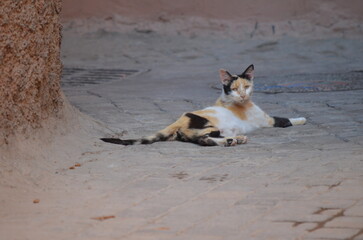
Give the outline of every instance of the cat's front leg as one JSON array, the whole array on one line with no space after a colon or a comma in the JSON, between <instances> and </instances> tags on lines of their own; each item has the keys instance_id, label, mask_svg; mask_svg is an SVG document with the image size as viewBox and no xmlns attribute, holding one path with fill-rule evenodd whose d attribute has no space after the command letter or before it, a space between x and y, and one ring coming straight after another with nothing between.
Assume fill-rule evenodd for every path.
<instances>
[{"instance_id":1,"label":"cat's front leg","mask_svg":"<svg viewBox=\"0 0 363 240\"><path fill-rule=\"evenodd\" d=\"M296 118L291 118L275 117L271 117L271 118L269 121L271 127L277 127L284 128L297 125L302 125L306 123L306 118L302 117Z\"/></svg>"}]
</instances>

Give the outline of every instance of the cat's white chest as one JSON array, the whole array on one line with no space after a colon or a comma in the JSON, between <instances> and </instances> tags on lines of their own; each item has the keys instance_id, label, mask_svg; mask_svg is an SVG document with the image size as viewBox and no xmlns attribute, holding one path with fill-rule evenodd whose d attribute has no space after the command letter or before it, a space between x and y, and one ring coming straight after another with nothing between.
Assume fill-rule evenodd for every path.
<instances>
[{"instance_id":1,"label":"cat's white chest","mask_svg":"<svg viewBox=\"0 0 363 240\"><path fill-rule=\"evenodd\" d=\"M264 113L258 106L254 105L254 106L248 109L245 113L247 117L247 120L243 120L237 117L233 112L226 108L222 107L215 106L206 108L206 110L213 110L214 113L210 113L209 115L218 119L217 127L221 132L222 135L226 137L231 137L248 133L262 127L266 127L268 125L267 120Z\"/></svg>"}]
</instances>

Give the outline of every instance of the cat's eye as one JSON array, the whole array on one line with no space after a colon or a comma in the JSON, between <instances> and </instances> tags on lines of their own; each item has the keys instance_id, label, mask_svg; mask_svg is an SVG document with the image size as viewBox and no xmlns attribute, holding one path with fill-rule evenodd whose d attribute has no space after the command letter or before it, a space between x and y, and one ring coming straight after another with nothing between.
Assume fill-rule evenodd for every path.
<instances>
[{"instance_id":1,"label":"cat's eye","mask_svg":"<svg viewBox=\"0 0 363 240\"><path fill-rule=\"evenodd\" d=\"M251 86L245 86L245 89L247 89Z\"/></svg>"}]
</instances>

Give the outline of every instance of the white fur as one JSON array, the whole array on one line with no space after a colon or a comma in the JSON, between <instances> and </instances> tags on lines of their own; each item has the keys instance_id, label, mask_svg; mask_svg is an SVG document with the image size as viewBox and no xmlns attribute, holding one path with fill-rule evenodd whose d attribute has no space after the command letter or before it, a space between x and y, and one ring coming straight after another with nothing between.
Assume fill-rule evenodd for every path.
<instances>
[{"instance_id":1,"label":"white fur","mask_svg":"<svg viewBox=\"0 0 363 240\"><path fill-rule=\"evenodd\" d=\"M247 88L246 91L246 95L251 96L253 89L252 85L251 87Z\"/></svg>"},{"instance_id":2,"label":"white fur","mask_svg":"<svg viewBox=\"0 0 363 240\"><path fill-rule=\"evenodd\" d=\"M302 125L306 123L306 118L302 117L298 117L300 118L289 118L290 121L292 125Z\"/></svg>"},{"instance_id":3,"label":"white fur","mask_svg":"<svg viewBox=\"0 0 363 240\"><path fill-rule=\"evenodd\" d=\"M270 117L260 108L256 105L252 103L254 105L246 111L246 113L248 121L249 122L253 123L259 127L257 128L268 127L269 127L269 121Z\"/></svg>"},{"instance_id":4,"label":"white fur","mask_svg":"<svg viewBox=\"0 0 363 240\"><path fill-rule=\"evenodd\" d=\"M243 120L237 117L233 112L226 108L217 106L209 107L204 110L212 110L216 113L208 113L209 116L217 118L218 120L217 128L221 131L221 134L227 137L232 137L245 134L255 130L262 127L268 127L268 118L264 112L257 106L253 104L253 106L247 110L246 114L248 120Z\"/></svg>"},{"instance_id":5,"label":"white fur","mask_svg":"<svg viewBox=\"0 0 363 240\"><path fill-rule=\"evenodd\" d=\"M225 91L222 91L221 98L222 101L226 103L231 103L233 102L233 98L232 99L231 95L227 95L223 92ZM238 96L237 93L236 93L233 91L230 93L233 94L233 97L236 97Z\"/></svg>"}]
</instances>

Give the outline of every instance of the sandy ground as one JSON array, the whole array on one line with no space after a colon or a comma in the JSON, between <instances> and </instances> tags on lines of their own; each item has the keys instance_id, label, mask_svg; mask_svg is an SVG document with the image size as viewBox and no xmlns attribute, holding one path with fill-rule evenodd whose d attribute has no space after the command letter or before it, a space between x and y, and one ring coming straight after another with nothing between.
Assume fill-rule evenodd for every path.
<instances>
[{"instance_id":1,"label":"sandy ground","mask_svg":"<svg viewBox=\"0 0 363 240\"><path fill-rule=\"evenodd\" d=\"M363 62L361 55L363 48L359 29L347 37L348 30L333 32L332 26L313 29L306 24L309 34L302 35L303 31L273 34L271 24L256 26L254 22L245 33L239 35L231 28L216 28L216 23L228 23L195 18L182 22L142 22L114 16L107 20L70 20L64 27L62 57L65 67L137 69L139 73L122 80L89 85L65 86L64 91L71 103L92 119L69 107L70 123L49 124L52 135L37 133L32 139L20 140L20 147L2 156L0 172L0 233L1 239L356 239L361 239L363 231L362 153L363 135L362 130L363 90L309 93L255 94L255 101L268 112L274 115L308 118L308 125L286 129L262 129L250 135L250 142L246 145L234 148L204 148L188 143L158 143L148 146L127 147L105 144L97 140L101 136L113 136L133 137L150 134L175 120L181 113L208 106L218 97L219 91L214 88L218 69L223 67L237 73L251 63L256 65L256 83L261 76L268 84L269 78L288 74L335 73L361 71Z\"/></svg>"}]
</instances>

